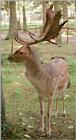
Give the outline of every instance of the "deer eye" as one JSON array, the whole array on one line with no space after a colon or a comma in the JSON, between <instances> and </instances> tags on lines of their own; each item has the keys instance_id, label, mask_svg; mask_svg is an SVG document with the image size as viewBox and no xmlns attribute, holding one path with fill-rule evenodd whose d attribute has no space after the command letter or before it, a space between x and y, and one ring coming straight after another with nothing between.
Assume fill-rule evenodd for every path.
<instances>
[{"instance_id":1,"label":"deer eye","mask_svg":"<svg viewBox=\"0 0 76 140\"><path fill-rule=\"evenodd\" d=\"M23 54L23 52L20 52L20 54Z\"/></svg>"}]
</instances>

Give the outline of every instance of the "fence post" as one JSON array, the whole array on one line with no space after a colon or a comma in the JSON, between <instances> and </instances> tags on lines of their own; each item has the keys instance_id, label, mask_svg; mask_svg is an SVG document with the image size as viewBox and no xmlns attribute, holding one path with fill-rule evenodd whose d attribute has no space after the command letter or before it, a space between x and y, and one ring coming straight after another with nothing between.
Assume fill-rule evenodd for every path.
<instances>
[{"instance_id":1,"label":"fence post","mask_svg":"<svg viewBox=\"0 0 76 140\"><path fill-rule=\"evenodd\" d=\"M69 33L69 28L67 28L67 45L69 41L68 37Z\"/></svg>"},{"instance_id":2,"label":"fence post","mask_svg":"<svg viewBox=\"0 0 76 140\"><path fill-rule=\"evenodd\" d=\"M36 24L35 26L35 34L36 32Z\"/></svg>"},{"instance_id":3,"label":"fence post","mask_svg":"<svg viewBox=\"0 0 76 140\"><path fill-rule=\"evenodd\" d=\"M11 41L11 56L13 52L13 37L14 39L13 34L12 32L10 37Z\"/></svg>"},{"instance_id":4,"label":"fence post","mask_svg":"<svg viewBox=\"0 0 76 140\"><path fill-rule=\"evenodd\" d=\"M11 56L13 52L13 38L11 38Z\"/></svg>"}]
</instances>

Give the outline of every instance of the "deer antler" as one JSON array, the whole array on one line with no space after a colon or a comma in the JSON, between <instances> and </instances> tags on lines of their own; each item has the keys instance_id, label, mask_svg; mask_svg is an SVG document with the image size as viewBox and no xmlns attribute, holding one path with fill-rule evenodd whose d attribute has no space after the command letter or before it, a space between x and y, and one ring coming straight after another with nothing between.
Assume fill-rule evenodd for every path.
<instances>
[{"instance_id":1,"label":"deer antler","mask_svg":"<svg viewBox=\"0 0 76 140\"><path fill-rule=\"evenodd\" d=\"M23 45L28 43L27 42L23 40L19 35L18 37L18 33L19 32L15 33L15 40L19 43Z\"/></svg>"},{"instance_id":2,"label":"deer antler","mask_svg":"<svg viewBox=\"0 0 76 140\"><path fill-rule=\"evenodd\" d=\"M65 21L61 24L59 24L59 21L62 15L61 14L61 10L59 10L56 12L52 10L53 6L52 4L50 7L50 8L47 9L46 14L46 22L41 33L39 37L37 37L34 35L33 35L29 32L30 37L37 42L46 41L50 42L54 44L58 44L56 43L54 43L50 40L53 39L58 36L59 32L64 24L69 21L67 20Z\"/></svg>"},{"instance_id":3,"label":"deer antler","mask_svg":"<svg viewBox=\"0 0 76 140\"><path fill-rule=\"evenodd\" d=\"M51 9L53 9L53 5L51 5L46 11L46 21L41 33L39 37L36 37L33 33L29 32L28 33L33 40L28 42L29 41L25 41L19 37L18 38L18 34L16 35L15 40L20 43L22 44L26 44L30 45L38 43L38 42L47 41L54 44L57 44L57 42L52 42L51 39L54 39L58 36L59 32L65 23L69 21L67 20L65 21L61 24L59 24L59 21L62 15L61 14L61 10L59 10L56 12Z\"/></svg>"},{"instance_id":4,"label":"deer antler","mask_svg":"<svg viewBox=\"0 0 76 140\"><path fill-rule=\"evenodd\" d=\"M52 9L53 7L53 5L51 5L46 11L46 21L41 33L39 37L40 38L38 38L30 32L29 33L30 37L37 42L39 42L43 41L49 29L51 24L49 24L53 22L51 22L52 20L52 18L55 13Z\"/></svg>"},{"instance_id":5,"label":"deer antler","mask_svg":"<svg viewBox=\"0 0 76 140\"><path fill-rule=\"evenodd\" d=\"M43 28L40 36L45 35L47 31L49 28L50 24L52 20L52 18L55 12L51 9L53 9L53 5L49 5L51 6L46 10L46 20L45 24Z\"/></svg>"}]
</instances>

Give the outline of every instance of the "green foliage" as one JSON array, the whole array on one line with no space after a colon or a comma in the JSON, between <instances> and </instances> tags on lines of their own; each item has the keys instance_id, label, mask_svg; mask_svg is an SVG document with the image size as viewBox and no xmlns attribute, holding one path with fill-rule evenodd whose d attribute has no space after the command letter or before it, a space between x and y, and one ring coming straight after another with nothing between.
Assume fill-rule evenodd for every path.
<instances>
[{"instance_id":1,"label":"green foliage","mask_svg":"<svg viewBox=\"0 0 76 140\"><path fill-rule=\"evenodd\" d=\"M76 29L76 19L72 19L74 20L70 20L68 26L70 28Z\"/></svg>"},{"instance_id":2,"label":"green foliage","mask_svg":"<svg viewBox=\"0 0 76 140\"><path fill-rule=\"evenodd\" d=\"M1 128L1 138L3 139L7 139L11 137L11 139L19 139L20 137L15 133L14 132L14 127L8 120L8 124L7 121Z\"/></svg>"},{"instance_id":3,"label":"green foliage","mask_svg":"<svg viewBox=\"0 0 76 140\"><path fill-rule=\"evenodd\" d=\"M76 59L75 61L74 57L69 57L68 60L69 68L70 74L71 84L74 86L76 86Z\"/></svg>"}]
</instances>

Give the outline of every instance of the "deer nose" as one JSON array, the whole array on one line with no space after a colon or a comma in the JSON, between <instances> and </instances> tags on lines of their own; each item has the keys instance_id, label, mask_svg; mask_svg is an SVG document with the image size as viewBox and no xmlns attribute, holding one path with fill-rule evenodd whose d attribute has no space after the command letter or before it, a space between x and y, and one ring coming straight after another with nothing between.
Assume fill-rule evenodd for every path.
<instances>
[{"instance_id":1,"label":"deer nose","mask_svg":"<svg viewBox=\"0 0 76 140\"><path fill-rule=\"evenodd\" d=\"M7 59L7 60L12 61L12 56L9 56Z\"/></svg>"}]
</instances>

